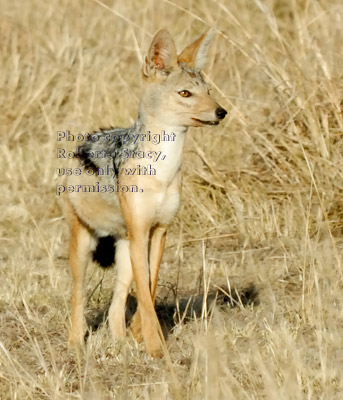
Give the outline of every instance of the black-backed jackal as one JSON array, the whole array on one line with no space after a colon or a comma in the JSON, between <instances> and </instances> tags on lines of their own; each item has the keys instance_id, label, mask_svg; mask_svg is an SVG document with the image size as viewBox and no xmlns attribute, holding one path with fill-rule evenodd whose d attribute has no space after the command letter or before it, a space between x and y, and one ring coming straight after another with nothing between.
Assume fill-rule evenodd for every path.
<instances>
[{"instance_id":1,"label":"black-backed jackal","mask_svg":"<svg viewBox=\"0 0 343 400\"><path fill-rule=\"evenodd\" d=\"M71 228L69 260L73 279L70 342L74 344L84 342L84 285L86 268L91 256L105 267L114 262L114 245L116 250L117 279L109 312L109 325L114 337L119 339L125 335L125 309L128 292L134 279L139 306L130 328L137 339L143 339L148 353L154 356L162 356L164 343L154 306L158 273L164 247L167 229L179 207L181 184L180 168L186 131L189 126L217 125L227 114L209 94L209 87L202 77L200 70L205 62L206 54L213 32L207 32L177 55L174 42L167 30L160 30L154 37L144 63L143 75L148 85L140 102L138 119L132 127L103 130L92 135L78 150L79 158L74 161L80 164L83 174L69 177L68 186L76 188L68 193L66 209ZM112 246L112 252L106 252Z\"/></svg>"}]
</instances>

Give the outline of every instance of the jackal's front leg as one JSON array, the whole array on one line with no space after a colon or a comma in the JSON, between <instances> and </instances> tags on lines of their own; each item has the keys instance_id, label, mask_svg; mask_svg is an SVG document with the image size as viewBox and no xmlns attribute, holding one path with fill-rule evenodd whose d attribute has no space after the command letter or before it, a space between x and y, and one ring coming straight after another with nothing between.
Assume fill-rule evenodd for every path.
<instances>
[{"instance_id":1,"label":"jackal's front leg","mask_svg":"<svg viewBox=\"0 0 343 400\"><path fill-rule=\"evenodd\" d=\"M160 335L160 327L154 307L153 300L150 291L149 285L148 248L148 242L149 236L148 232L142 232L136 231L134 235L130 237L130 251L137 296L138 304L138 309L142 335L145 343L147 352L152 355L157 357L162 355L162 339Z\"/></svg>"},{"instance_id":2,"label":"jackal's front leg","mask_svg":"<svg viewBox=\"0 0 343 400\"><path fill-rule=\"evenodd\" d=\"M122 194L120 199L123 216L126 222L130 244L130 255L134 280L135 281L139 316L141 323L141 331L146 347L147 352L154 356L160 356L163 354L162 349L162 343L163 339L160 334L161 330L156 313L154 308L154 304L150 290L149 279L150 273L149 269L148 256L149 235L152 223L152 216L154 212L153 203L149 197L145 197L142 193L136 195L132 193Z\"/></svg>"},{"instance_id":3,"label":"jackal's front leg","mask_svg":"<svg viewBox=\"0 0 343 400\"><path fill-rule=\"evenodd\" d=\"M83 344L84 340L84 283L87 264L88 264L92 248L93 238L90 232L82 223L76 215L74 215L71 222L71 233L69 253L69 262L73 279L72 299L71 318L71 330L69 336L69 343L72 345Z\"/></svg>"},{"instance_id":4,"label":"jackal's front leg","mask_svg":"<svg viewBox=\"0 0 343 400\"><path fill-rule=\"evenodd\" d=\"M153 303L155 302L156 290L159 269L162 257L165 244L167 226L159 226L154 227L151 236L150 242L149 265L150 274L149 278L150 282L150 292ZM139 309L138 308L131 322L131 330L136 340L140 342L143 338L142 337L142 329Z\"/></svg>"},{"instance_id":5,"label":"jackal's front leg","mask_svg":"<svg viewBox=\"0 0 343 400\"><path fill-rule=\"evenodd\" d=\"M150 271L150 290L153 301L155 301L157 281L161 261L165 244L167 227L159 225L154 228L151 236L150 249L149 261Z\"/></svg>"}]
</instances>

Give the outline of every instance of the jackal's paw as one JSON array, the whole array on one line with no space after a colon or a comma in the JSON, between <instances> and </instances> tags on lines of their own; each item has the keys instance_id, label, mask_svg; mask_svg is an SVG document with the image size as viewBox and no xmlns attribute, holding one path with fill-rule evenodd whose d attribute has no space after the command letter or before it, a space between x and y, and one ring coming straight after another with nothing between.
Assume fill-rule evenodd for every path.
<instances>
[{"instance_id":1,"label":"jackal's paw","mask_svg":"<svg viewBox=\"0 0 343 400\"><path fill-rule=\"evenodd\" d=\"M120 327L119 328L116 326L110 326L111 331L113 339L116 340L120 340L126 337L126 331Z\"/></svg>"},{"instance_id":2,"label":"jackal's paw","mask_svg":"<svg viewBox=\"0 0 343 400\"><path fill-rule=\"evenodd\" d=\"M130 329L132 333L133 336L138 343L140 343L143 341L143 337L142 333L141 324L140 314L137 312L136 312L133 317L130 325Z\"/></svg>"},{"instance_id":3,"label":"jackal's paw","mask_svg":"<svg viewBox=\"0 0 343 400\"><path fill-rule=\"evenodd\" d=\"M125 318L113 318L112 315L109 315L109 324L112 335L112 336L115 340L122 339L126 336Z\"/></svg>"},{"instance_id":4,"label":"jackal's paw","mask_svg":"<svg viewBox=\"0 0 343 400\"><path fill-rule=\"evenodd\" d=\"M164 352L160 344L156 343L157 344L146 344L146 352L150 355L155 358L162 358L164 354Z\"/></svg>"},{"instance_id":5,"label":"jackal's paw","mask_svg":"<svg viewBox=\"0 0 343 400\"><path fill-rule=\"evenodd\" d=\"M144 339L146 350L147 353L154 357L162 357L164 353L164 351L161 336L160 338L159 330L157 326L153 330L154 324L149 324L151 325L145 326L143 327L144 333Z\"/></svg>"},{"instance_id":6,"label":"jackal's paw","mask_svg":"<svg viewBox=\"0 0 343 400\"><path fill-rule=\"evenodd\" d=\"M72 348L77 349L75 348L80 348L84 347L85 341L83 332L76 332L70 331L68 339L69 347Z\"/></svg>"}]
</instances>

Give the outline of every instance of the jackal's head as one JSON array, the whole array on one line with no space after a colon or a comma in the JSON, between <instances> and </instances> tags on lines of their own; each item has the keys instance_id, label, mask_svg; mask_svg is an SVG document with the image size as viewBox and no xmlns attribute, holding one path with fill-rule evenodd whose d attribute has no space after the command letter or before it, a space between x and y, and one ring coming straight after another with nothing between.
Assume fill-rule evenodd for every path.
<instances>
[{"instance_id":1,"label":"jackal's head","mask_svg":"<svg viewBox=\"0 0 343 400\"><path fill-rule=\"evenodd\" d=\"M140 106L140 113L142 118L150 118L166 126L193 126L216 125L224 118L227 113L210 95L210 86L204 81L201 70L206 61L207 50L213 35L213 30L208 31L177 55L174 42L168 31L163 29L154 36L143 67L143 75L148 84Z\"/></svg>"}]
</instances>

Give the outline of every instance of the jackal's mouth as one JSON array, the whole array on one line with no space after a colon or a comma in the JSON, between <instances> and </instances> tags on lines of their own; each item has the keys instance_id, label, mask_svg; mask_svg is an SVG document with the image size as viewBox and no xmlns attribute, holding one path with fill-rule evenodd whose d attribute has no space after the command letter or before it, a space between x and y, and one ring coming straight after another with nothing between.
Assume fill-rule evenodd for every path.
<instances>
[{"instance_id":1,"label":"jackal's mouth","mask_svg":"<svg viewBox=\"0 0 343 400\"><path fill-rule=\"evenodd\" d=\"M195 121L205 125L218 125L219 123L219 121L206 121L195 118L191 118Z\"/></svg>"}]
</instances>

